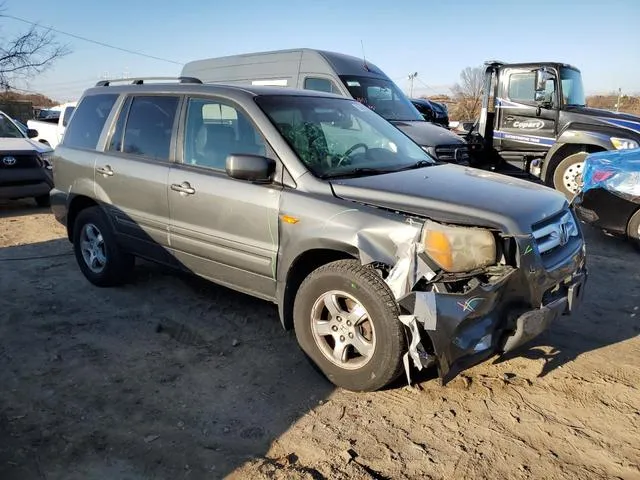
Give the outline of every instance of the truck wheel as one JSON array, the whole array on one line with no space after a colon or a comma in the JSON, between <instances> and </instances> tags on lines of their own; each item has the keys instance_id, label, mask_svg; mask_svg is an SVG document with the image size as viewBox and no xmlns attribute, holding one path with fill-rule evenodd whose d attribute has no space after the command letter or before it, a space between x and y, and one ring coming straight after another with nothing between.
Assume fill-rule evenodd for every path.
<instances>
[{"instance_id":1,"label":"truck wheel","mask_svg":"<svg viewBox=\"0 0 640 480\"><path fill-rule=\"evenodd\" d=\"M133 256L122 251L116 242L115 236L106 216L98 206L86 208L79 213L74 224L73 237L73 244L75 256L82 273L92 284L102 287L120 285L127 281L136 261Z\"/></svg>"},{"instance_id":2,"label":"truck wheel","mask_svg":"<svg viewBox=\"0 0 640 480\"><path fill-rule=\"evenodd\" d=\"M585 159L588 154L587 152L580 152L570 155L565 158L558 164L553 173L553 187L564 194L570 200L579 193L582 187L582 175Z\"/></svg>"},{"instance_id":3,"label":"truck wheel","mask_svg":"<svg viewBox=\"0 0 640 480\"><path fill-rule=\"evenodd\" d=\"M627 234L628 236L638 249L640 249L640 210L637 210L631 218L628 224L627 229Z\"/></svg>"},{"instance_id":4,"label":"truck wheel","mask_svg":"<svg viewBox=\"0 0 640 480\"><path fill-rule=\"evenodd\" d=\"M356 260L340 260L323 266L311 273L301 285L294 302L294 326L297 339L302 350L330 381L336 385L352 391L372 391L382 388L398 377L402 370L402 357L407 347L401 324L398 318L399 308L391 292L381 277L370 267L363 266Z\"/></svg>"},{"instance_id":5,"label":"truck wheel","mask_svg":"<svg viewBox=\"0 0 640 480\"><path fill-rule=\"evenodd\" d=\"M50 205L50 198L49 193L45 195L39 196L34 198L34 199L36 203L39 207L49 207Z\"/></svg>"}]
</instances>

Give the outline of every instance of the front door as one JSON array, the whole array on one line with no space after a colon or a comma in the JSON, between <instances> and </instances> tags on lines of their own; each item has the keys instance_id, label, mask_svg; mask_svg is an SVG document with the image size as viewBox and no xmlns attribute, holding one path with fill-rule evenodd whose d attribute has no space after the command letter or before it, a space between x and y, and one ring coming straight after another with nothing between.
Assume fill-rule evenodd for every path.
<instances>
[{"instance_id":1,"label":"front door","mask_svg":"<svg viewBox=\"0 0 640 480\"><path fill-rule=\"evenodd\" d=\"M177 147L183 160L173 165L169 174L170 242L172 251L183 266L193 272L217 282L269 299L275 298L275 273L278 245L278 212L281 189L277 186L257 184L231 179L225 172L226 157L230 154L270 155L267 144L243 111L232 102L220 99L195 97L187 100L181 122L183 144Z\"/></svg>"},{"instance_id":2,"label":"front door","mask_svg":"<svg viewBox=\"0 0 640 480\"><path fill-rule=\"evenodd\" d=\"M167 263L174 264L167 250L169 215L167 185L172 157L173 132L180 101L179 96L150 96L134 95L125 99L119 112L113 134L108 138L104 153L98 155L95 163L96 197L104 202L120 241L138 255Z\"/></svg>"},{"instance_id":3,"label":"front door","mask_svg":"<svg viewBox=\"0 0 640 480\"><path fill-rule=\"evenodd\" d=\"M502 73L501 86L502 94L497 103L497 128L494 135L498 149L505 152L546 152L555 142L558 110L557 83L555 79L547 81L547 94L551 104L545 108L538 108L534 98L535 92L535 71L522 69L507 69ZM524 164L518 166L523 168Z\"/></svg>"}]
</instances>

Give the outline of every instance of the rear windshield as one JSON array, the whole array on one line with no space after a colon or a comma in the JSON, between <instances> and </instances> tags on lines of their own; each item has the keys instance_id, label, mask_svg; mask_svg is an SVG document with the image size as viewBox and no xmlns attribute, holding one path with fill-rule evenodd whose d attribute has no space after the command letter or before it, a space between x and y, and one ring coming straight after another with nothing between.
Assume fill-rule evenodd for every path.
<instances>
[{"instance_id":1,"label":"rear windshield","mask_svg":"<svg viewBox=\"0 0 640 480\"><path fill-rule=\"evenodd\" d=\"M423 117L409 100L392 81L383 79L357 76L340 76L340 78L354 99L370 108L387 120L398 121L424 121Z\"/></svg>"}]
</instances>

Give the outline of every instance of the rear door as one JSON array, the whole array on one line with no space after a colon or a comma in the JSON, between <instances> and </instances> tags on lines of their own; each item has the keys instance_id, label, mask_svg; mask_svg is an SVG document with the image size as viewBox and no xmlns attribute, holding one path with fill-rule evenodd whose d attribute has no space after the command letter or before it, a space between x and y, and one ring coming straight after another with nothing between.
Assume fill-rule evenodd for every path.
<instances>
[{"instance_id":1,"label":"rear door","mask_svg":"<svg viewBox=\"0 0 640 480\"><path fill-rule=\"evenodd\" d=\"M534 99L535 89L535 71L531 69L517 69L507 68L502 73L501 86L502 96L498 100L498 111L497 128L494 134L500 150L511 151L546 151L555 143L557 123L557 83L554 79L547 82L547 89L549 97L553 103L553 108L538 108Z\"/></svg>"},{"instance_id":2,"label":"rear door","mask_svg":"<svg viewBox=\"0 0 640 480\"><path fill-rule=\"evenodd\" d=\"M175 123L181 99L178 95L130 95L122 101L115 125L107 139L105 151L97 156L95 166L96 197L102 201L111 218L119 240L138 255L167 263L174 263L167 251L169 212L167 193L167 184L175 143Z\"/></svg>"},{"instance_id":3,"label":"rear door","mask_svg":"<svg viewBox=\"0 0 640 480\"><path fill-rule=\"evenodd\" d=\"M248 116L238 105L226 99L211 97L191 97L185 103L180 127L181 131L177 155L183 159L172 166L169 176L170 236L171 248L179 262L191 271L215 281L266 298L275 298L275 271L278 240L278 213L281 188L276 185L255 184L230 178L225 172L226 158L229 154L249 154L276 157Z\"/></svg>"}]
</instances>

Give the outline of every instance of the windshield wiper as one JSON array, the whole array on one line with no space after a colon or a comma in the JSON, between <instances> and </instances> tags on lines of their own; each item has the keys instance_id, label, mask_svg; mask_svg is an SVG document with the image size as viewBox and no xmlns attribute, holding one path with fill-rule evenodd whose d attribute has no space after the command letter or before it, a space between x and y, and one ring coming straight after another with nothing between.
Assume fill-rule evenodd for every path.
<instances>
[{"instance_id":1,"label":"windshield wiper","mask_svg":"<svg viewBox=\"0 0 640 480\"><path fill-rule=\"evenodd\" d=\"M436 163L431 161L425 160L420 160L415 163L395 169L394 172L402 171L407 170L423 168L424 167L436 165Z\"/></svg>"},{"instance_id":2,"label":"windshield wiper","mask_svg":"<svg viewBox=\"0 0 640 480\"><path fill-rule=\"evenodd\" d=\"M408 170L421 168L437 164L433 162L425 160L421 160L415 163L397 168L386 168L360 167L345 171L339 172L330 172L321 176L322 179L345 177L343 178L352 177L363 176L368 174L372 175L392 173Z\"/></svg>"},{"instance_id":3,"label":"windshield wiper","mask_svg":"<svg viewBox=\"0 0 640 480\"><path fill-rule=\"evenodd\" d=\"M319 177L323 179L345 177L343 178L371 175L391 173L399 170L396 169L387 169L367 167L360 167L350 170L334 172L329 172L324 174Z\"/></svg>"}]
</instances>

